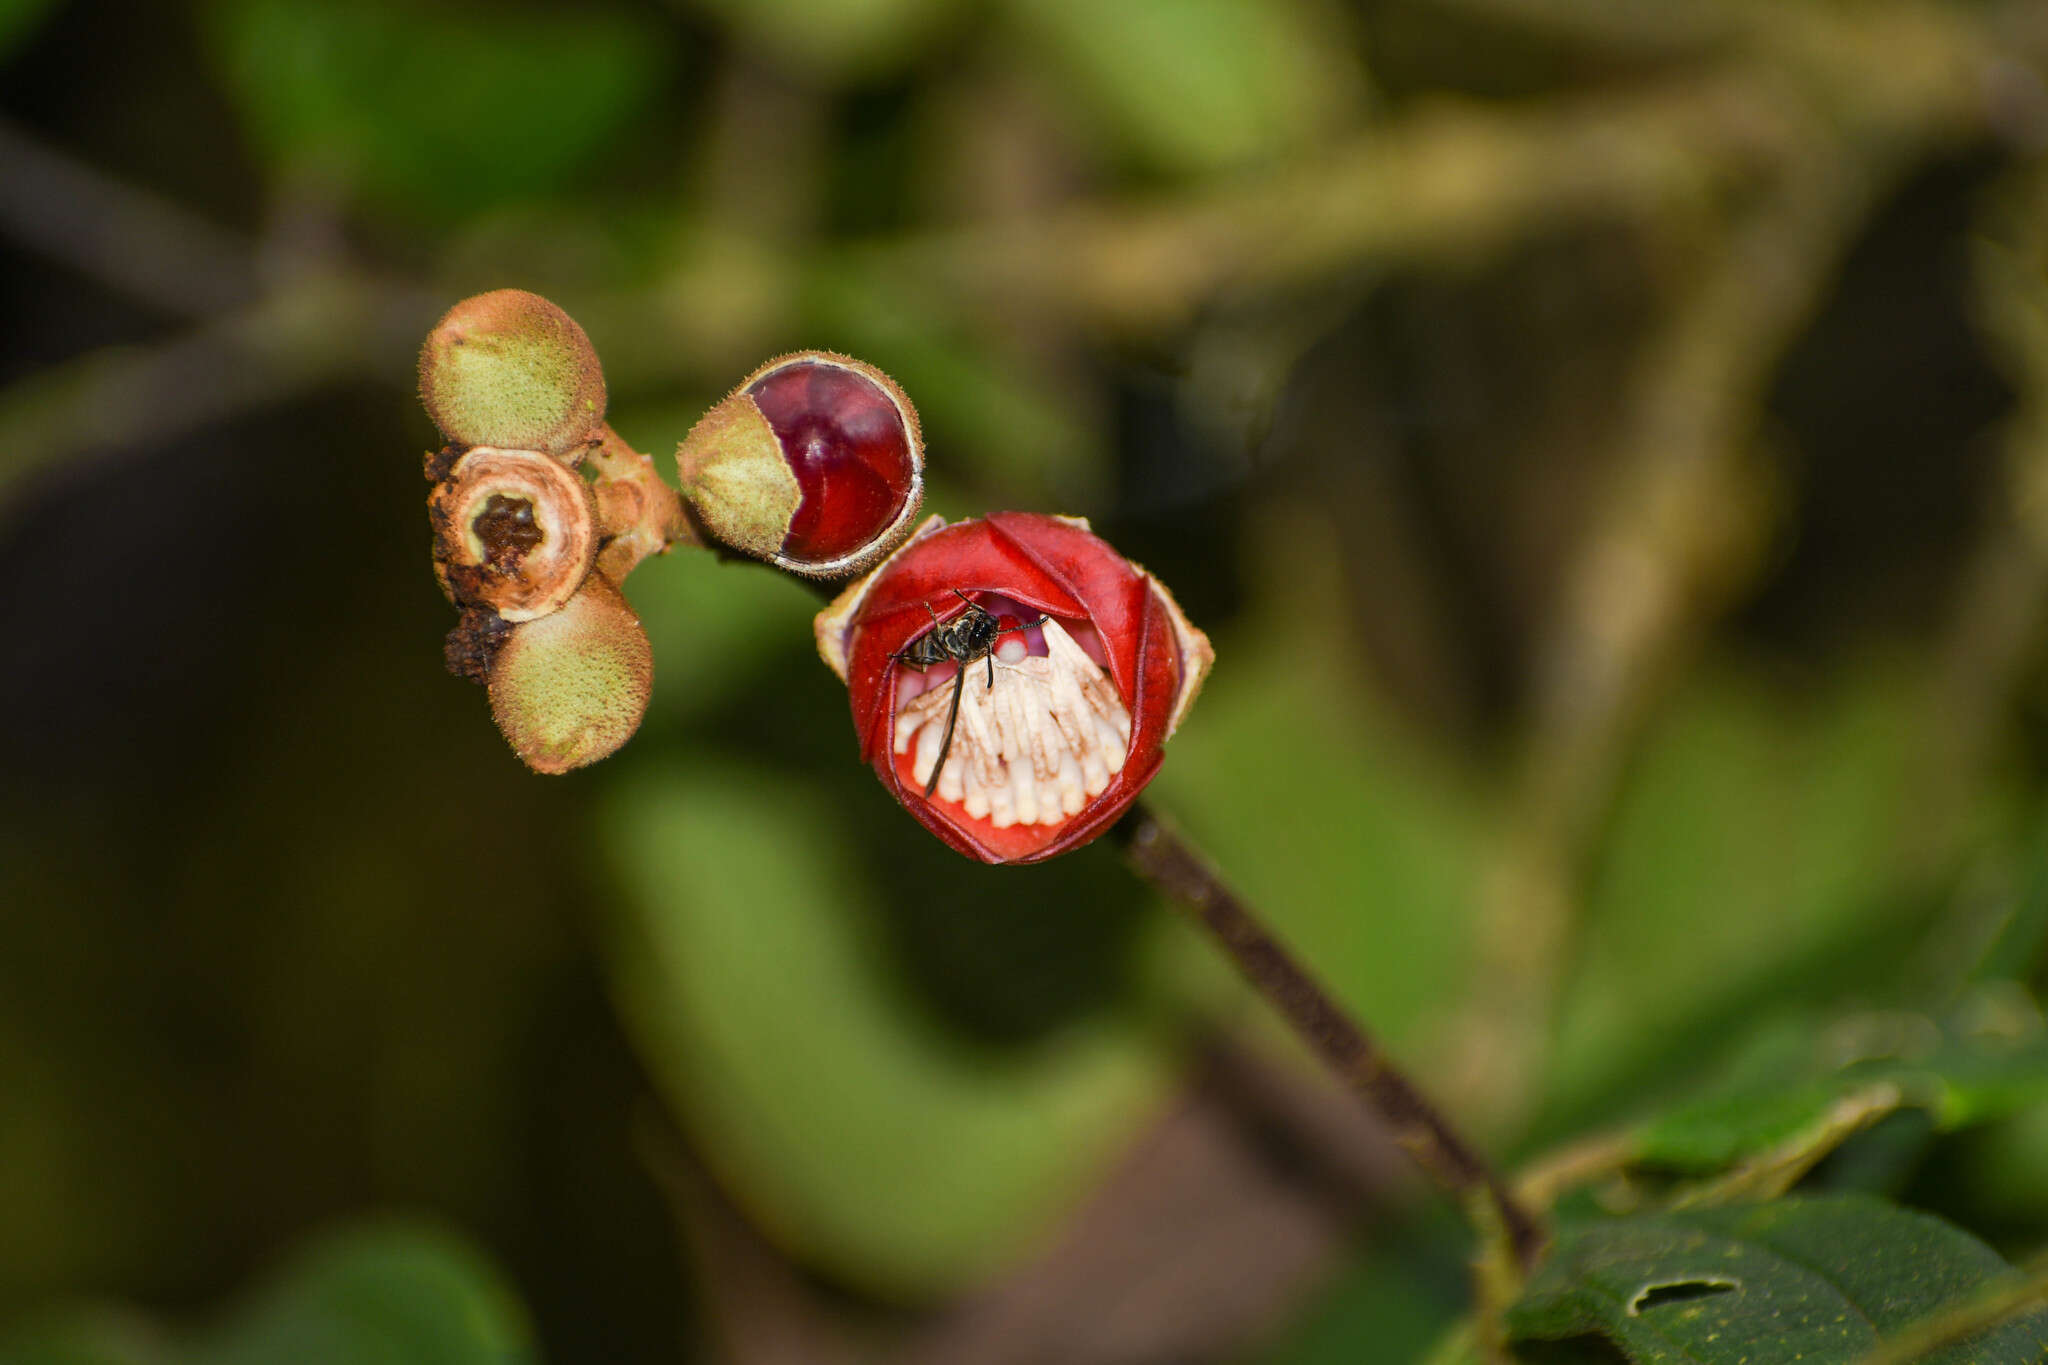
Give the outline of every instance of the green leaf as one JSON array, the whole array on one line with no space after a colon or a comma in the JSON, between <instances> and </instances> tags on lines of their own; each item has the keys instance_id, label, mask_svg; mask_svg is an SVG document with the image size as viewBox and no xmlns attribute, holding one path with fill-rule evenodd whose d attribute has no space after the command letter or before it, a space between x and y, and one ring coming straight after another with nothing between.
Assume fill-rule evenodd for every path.
<instances>
[{"instance_id":1,"label":"green leaf","mask_svg":"<svg viewBox=\"0 0 2048 1365\"><path fill-rule=\"evenodd\" d=\"M1346 34L1333 30L1332 10L1291 0L1034 0L1006 0L1015 28L1127 152L1160 169L1185 173L1212 172L1289 151L1353 113L1364 94L1357 84L1357 59Z\"/></svg>"},{"instance_id":2,"label":"green leaf","mask_svg":"<svg viewBox=\"0 0 2048 1365\"><path fill-rule=\"evenodd\" d=\"M1316 974L1383 1039L1398 1046L1415 1043L1460 994L1486 828L1479 804L1376 704L1360 664L1328 624L1329 603L1343 598L1330 567L1342 561L1319 542L1312 522L1290 522L1245 552L1247 562L1269 566L1272 580L1259 591L1258 635L1218 639L1219 664L1170 750L1154 789L1161 805L1182 821Z\"/></svg>"},{"instance_id":3,"label":"green leaf","mask_svg":"<svg viewBox=\"0 0 2048 1365\"><path fill-rule=\"evenodd\" d=\"M1940 1172L1944 1208L1952 1215L1974 1227L2015 1231L2031 1237L2048 1224L2048 1105L2041 1105L1967 1135L1948 1150Z\"/></svg>"},{"instance_id":4,"label":"green leaf","mask_svg":"<svg viewBox=\"0 0 2048 1365\"><path fill-rule=\"evenodd\" d=\"M419 1224L396 1223L353 1229L324 1239L298 1256L225 1327L193 1351L193 1365L495 1365L513 1365L538 1359L522 1309L493 1268L470 1246L450 1234Z\"/></svg>"},{"instance_id":5,"label":"green leaf","mask_svg":"<svg viewBox=\"0 0 2048 1365\"><path fill-rule=\"evenodd\" d=\"M917 1298L968 1284L1020 1254L1055 1222L1166 1094L1170 1060L1136 1020L1096 1016L1023 1047L969 1042L912 999L881 941L879 914L836 812L815 787L791 784L749 769L642 775L615 788L603 811L602 835L622 892L609 961L620 1007L653 1075L721 1184L783 1247L853 1284L888 1295ZM973 915L973 899L961 895L957 913ZM920 884L902 895L947 894Z\"/></svg>"},{"instance_id":6,"label":"green leaf","mask_svg":"<svg viewBox=\"0 0 2048 1365\"><path fill-rule=\"evenodd\" d=\"M6 56L19 44L31 36L41 22L54 7L54 0L0 0L0 57Z\"/></svg>"},{"instance_id":7,"label":"green leaf","mask_svg":"<svg viewBox=\"0 0 2048 1365\"><path fill-rule=\"evenodd\" d=\"M382 207L414 214L469 213L496 201L532 197L560 189L633 120L669 64L664 30L631 13L602 6L554 12L517 6L411 3L400 0L212 0L206 29L212 53L256 143L282 173L352 191Z\"/></svg>"},{"instance_id":8,"label":"green leaf","mask_svg":"<svg viewBox=\"0 0 2048 1365\"><path fill-rule=\"evenodd\" d=\"M186 1357L174 1350L153 1325L122 1309L90 1305L46 1312L17 1325L0 1338L0 1365L185 1365Z\"/></svg>"},{"instance_id":9,"label":"green leaf","mask_svg":"<svg viewBox=\"0 0 2048 1365\"><path fill-rule=\"evenodd\" d=\"M2048 823L2036 815L2036 827L2022 862L2023 888L2002 903L1999 925L1973 967L1972 976L1979 981L2028 980L2042 961L2044 945L2048 945Z\"/></svg>"},{"instance_id":10,"label":"green leaf","mask_svg":"<svg viewBox=\"0 0 2048 1365\"><path fill-rule=\"evenodd\" d=\"M1879 948L1916 931L1920 889L1953 849L1907 852L1899 835L1912 826L1915 764L1932 715L1916 675L1873 665L1849 671L1839 685L1809 698L1790 696L1744 673L1716 668L1675 698L1649 728L1596 861L1584 928L1586 947L1562 1008L1550 1100L1552 1113L1578 1112L1629 1077L1670 1070L1673 1055L1724 1050L1763 1000L1774 1010L1826 1005L1898 968L1898 953Z\"/></svg>"},{"instance_id":11,"label":"green leaf","mask_svg":"<svg viewBox=\"0 0 2048 1365\"><path fill-rule=\"evenodd\" d=\"M1797 1360L1807 1365L1855 1362L1890 1336L2012 1279L2015 1273L1990 1248L1941 1220L1856 1194L1743 1207L1606 1220L1567 1227L1506 1321L1516 1341L1552 1341L1596 1335L1609 1339L1639 1365L1713 1365ZM1994 1328L1926 1359L1956 1365L2036 1365L2048 1345L2048 1308Z\"/></svg>"},{"instance_id":12,"label":"green leaf","mask_svg":"<svg viewBox=\"0 0 2048 1365\"><path fill-rule=\"evenodd\" d=\"M695 6L717 17L746 42L813 76L828 81L871 79L891 71L913 59L944 21L960 8L960 0L694 0Z\"/></svg>"},{"instance_id":13,"label":"green leaf","mask_svg":"<svg viewBox=\"0 0 2048 1365\"><path fill-rule=\"evenodd\" d=\"M295 1256L220 1327L199 1337L174 1339L122 1310L90 1307L54 1314L0 1341L0 1365L526 1365L539 1359L523 1311L495 1269L465 1241L430 1225L395 1221L348 1229L325 1237Z\"/></svg>"},{"instance_id":14,"label":"green leaf","mask_svg":"<svg viewBox=\"0 0 2048 1365\"><path fill-rule=\"evenodd\" d=\"M1900 1012L1858 1015L1824 1024L1809 1018L1794 1019L1762 1032L1709 1091L1641 1125L1632 1139L1636 1162L1686 1173L1714 1171L1798 1141L1800 1134L1825 1130L1830 1114L1858 1097L1896 1096L1881 1108L1915 1108L1927 1111L1938 1130L1952 1130L2001 1118L2048 1100L2048 1036L2031 1010L2011 1015L2012 1028L1966 1034L1942 1028L1924 1016Z\"/></svg>"},{"instance_id":15,"label":"green leaf","mask_svg":"<svg viewBox=\"0 0 2048 1365\"><path fill-rule=\"evenodd\" d=\"M1373 1250L1339 1271L1306 1312L1300 1312L1270 1349L1254 1357L1262 1365L1357 1365L1364 1361L1465 1361L1468 1349L1471 1365L1479 1365L1470 1338L1470 1321L1459 1318L1469 1307L1468 1265L1471 1251L1468 1231L1448 1210L1438 1206L1430 1215L1379 1229Z\"/></svg>"}]
</instances>

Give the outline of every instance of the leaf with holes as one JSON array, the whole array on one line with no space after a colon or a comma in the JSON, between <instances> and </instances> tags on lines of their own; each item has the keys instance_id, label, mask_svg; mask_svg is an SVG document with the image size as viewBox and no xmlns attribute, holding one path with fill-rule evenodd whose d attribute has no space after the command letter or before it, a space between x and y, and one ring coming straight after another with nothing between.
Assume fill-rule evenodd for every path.
<instances>
[{"instance_id":1,"label":"leaf with holes","mask_svg":"<svg viewBox=\"0 0 2048 1365\"><path fill-rule=\"evenodd\" d=\"M1781 1360L1817 1365L1854 1362L1904 1329L1998 1287L2015 1273L1990 1247L1937 1219L1860 1194L1775 1201L1764 1205L1604 1220L1567 1227L1506 1320L1512 1340L1526 1342L1605 1337L1639 1365L1694 1365ZM2037 1365L2048 1346L2048 1308L1982 1331L1925 1359L1928 1365Z\"/></svg>"}]
</instances>

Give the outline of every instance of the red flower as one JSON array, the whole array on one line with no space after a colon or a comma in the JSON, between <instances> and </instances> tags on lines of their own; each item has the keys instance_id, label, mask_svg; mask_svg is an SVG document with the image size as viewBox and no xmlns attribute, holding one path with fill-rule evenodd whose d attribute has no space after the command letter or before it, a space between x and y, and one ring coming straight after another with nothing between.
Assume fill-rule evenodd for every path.
<instances>
[{"instance_id":1,"label":"red flower","mask_svg":"<svg viewBox=\"0 0 2048 1365\"><path fill-rule=\"evenodd\" d=\"M1081 519L1011 512L948 526L937 516L817 617L816 628L821 657L846 680L862 756L910 813L957 851L990 863L1032 863L1084 844L1101 833L1127 808L1160 767L1163 747L1197 694L1213 657L1207 638L1188 623L1163 585L1096 536ZM929 645L936 623L965 624L976 609L996 618L963 667ZM958 724L945 726L958 688ZM920 656L940 661L920 669Z\"/></svg>"}]
</instances>

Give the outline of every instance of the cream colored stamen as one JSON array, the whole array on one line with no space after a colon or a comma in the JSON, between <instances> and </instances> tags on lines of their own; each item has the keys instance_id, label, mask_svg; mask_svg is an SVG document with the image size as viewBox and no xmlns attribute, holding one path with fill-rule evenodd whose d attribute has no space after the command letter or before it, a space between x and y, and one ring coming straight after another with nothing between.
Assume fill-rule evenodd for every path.
<instances>
[{"instance_id":1,"label":"cream colored stamen","mask_svg":"<svg viewBox=\"0 0 2048 1365\"><path fill-rule=\"evenodd\" d=\"M966 664L956 730L935 795L1003 829L1017 824L1060 825L1103 791L1125 762L1131 737L1131 716L1108 678L1055 619L1042 625L1048 653L1008 663L998 649L991 688L987 659ZM928 782L942 743L955 684L952 680L926 690L900 705L895 721L894 752L914 754L913 775L920 784Z\"/></svg>"}]
</instances>

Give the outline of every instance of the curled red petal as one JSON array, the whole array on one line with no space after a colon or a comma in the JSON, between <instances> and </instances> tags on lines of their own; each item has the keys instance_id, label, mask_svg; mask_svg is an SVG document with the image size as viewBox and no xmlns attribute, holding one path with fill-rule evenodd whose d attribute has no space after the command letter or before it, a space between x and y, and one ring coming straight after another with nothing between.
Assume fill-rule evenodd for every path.
<instances>
[{"instance_id":1,"label":"curled red petal","mask_svg":"<svg viewBox=\"0 0 2048 1365\"><path fill-rule=\"evenodd\" d=\"M1096 838L1119 817L1160 768L1164 742L1184 704L1183 691L1198 684L1209 659L1207 643L1181 616L1159 585L1077 521L1038 514L1008 512L931 531L906 545L863 586L843 643L851 704L862 755L896 799L938 837L963 854L993 863L1030 863L1056 855ZM964 610L955 592L996 594L1073 626L1086 625L1099 637L1108 678L1131 716L1131 737L1123 766L1078 813L1053 827L1021 822L1003 829L945 799L928 799L913 773L914 757L893 752L899 652L931 627L934 612L943 619Z\"/></svg>"}]
</instances>

